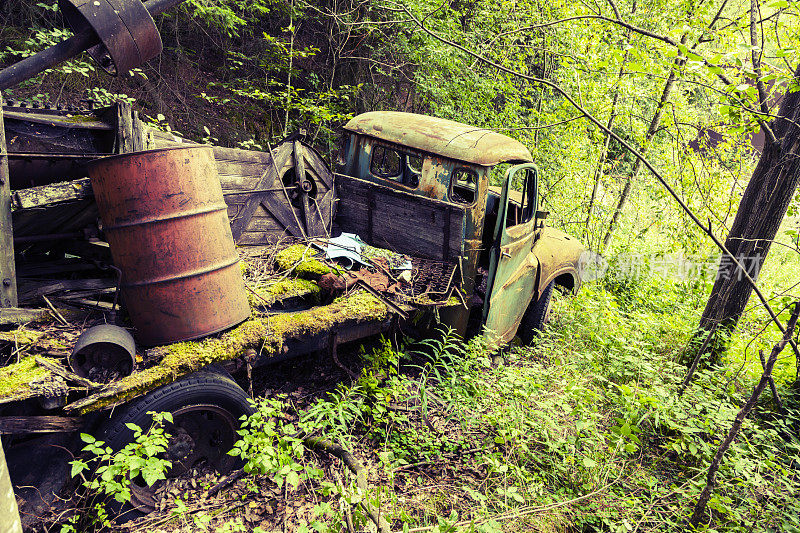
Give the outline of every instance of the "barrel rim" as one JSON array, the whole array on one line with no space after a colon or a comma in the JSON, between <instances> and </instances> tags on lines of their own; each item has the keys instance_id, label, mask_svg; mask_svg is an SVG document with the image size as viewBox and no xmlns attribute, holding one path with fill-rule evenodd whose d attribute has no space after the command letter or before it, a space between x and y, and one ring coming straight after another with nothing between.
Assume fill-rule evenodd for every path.
<instances>
[{"instance_id":1,"label":"barrel rim","mask_svg":"<svg viewBox=\"0 0 800 533\"><path fill-rule=\"evenodd\" d=\"M213 146L204 144L192 144L194 145L180 146L172 146L146 150L132 152L128 152L120 154L115 154L90 160L84 165L88 169L103 163L123 158L129 158L140 155L177 150L204 149L213 151Z\"/></svg>"}]
</instances>

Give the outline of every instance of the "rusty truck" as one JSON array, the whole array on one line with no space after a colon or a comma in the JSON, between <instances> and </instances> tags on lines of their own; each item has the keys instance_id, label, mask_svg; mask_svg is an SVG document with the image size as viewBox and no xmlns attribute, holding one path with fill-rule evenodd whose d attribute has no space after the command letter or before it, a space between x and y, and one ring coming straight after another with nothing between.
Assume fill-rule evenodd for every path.
<instances>
[{"instance_id":1,"label":"rusty truck","mask_svg":"<svg viewBox=\"0 0 800 533\"><path fill-rule=\"evenodd\" d=\"M152 411L172 411L168 456L173 465L169 475L179 475L200 462L224 472L233 463L227 452L235 442L240 416L253 412L244 388L251 369L317 351L335 358L338 345L393 331L420 332L441 321L463 335L484 331L501 344L518 337L529 344L548 318L553 287L574 292L581 286L580 261L584 248L577 239L544 224L548 213L539 206L539 174L529 150L520 142L493 131L434 117L380 110L359 115L345 124L339 150L330 163L297 135L261 152L197 144L146 125L127 103L99 109L51 109L10 101L0 111L0 178L2 182L0 275L0 429L24 516L29 523L45 512L68 480L71 455L80 449L79 432L93 433L113 447L122 447L132 437L128 424L147 425ZM102 27L87 39L101 62L120 71L133 66L106 36L116 30ZM154 507L153 488L133 483L131 506L145 511ZM65 2L72 16L81 20L85 3Z\"/></svg>"}]
</instances>

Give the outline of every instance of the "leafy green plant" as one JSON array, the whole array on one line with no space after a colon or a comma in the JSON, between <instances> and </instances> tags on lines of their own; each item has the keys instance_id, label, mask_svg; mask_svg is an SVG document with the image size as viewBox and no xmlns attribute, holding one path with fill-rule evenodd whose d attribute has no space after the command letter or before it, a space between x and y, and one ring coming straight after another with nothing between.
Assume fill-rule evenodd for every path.
<instances>
[{"instance_id":1,"label":"leafy green plant","mask_svg":"<svg viewBox=\"0 0 800 533\"><path fill-rule=\"evenodd\" d=\"M240 437L229 454L245 460L244 471L250 473L268 474L278 487L283 487L284 483L296 491L302 482L319 479L322 475L321 470L303 463L305 449L296 425L282 421L284 405L280 398L262 398L256 404L257 412L243 420L242 428L238 431Z\"/></svg>"},{"instance_id":2,"label":"leafy green plant","mask_svg":"<svg viewBox=\"0 0 800 533\"><path fill-rule=\"evenodd\" d=\"M81 438L87 445L82 449L94 457L86 461L77 458L72 463L71 476L79 476L84 477L84 486L89 489L111 497L121 503L130 502L130 484L139 477L149 486L164 478L172 463L162 457L169 443L169 436L165 431L164 424L173 422L171 413L151 413L154 423L145 431L131 423L125 424L133 433L134 440L120 450L115 451L103 442L88 434L81 434ZM87 479L83 476L83 472L93 469L93 475Z\"/></svg>"}]
</instances>

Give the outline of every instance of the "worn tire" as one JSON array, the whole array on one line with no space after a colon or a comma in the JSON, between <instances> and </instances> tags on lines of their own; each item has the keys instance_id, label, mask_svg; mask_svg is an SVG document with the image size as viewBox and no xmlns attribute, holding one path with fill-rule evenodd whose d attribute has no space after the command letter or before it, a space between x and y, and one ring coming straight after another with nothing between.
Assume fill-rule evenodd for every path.
<instances>
[{"instance_id":1,"label":"worn tire","mask_svg":"<svg viewBox=\"0 0 800 533\"><path fill-rule=\"evenodd\" d=\"M538 300L531 301L522 319L518 330L518 334L520 338L525 345L531 345L543 327L549 320L550 308L554 283L552 280L545 289Z\"/></svg>"},{"instance_id":2,"label":"worn tire","mask_svg":"<svg viewBox=\"0 0 800 533\"><path fill-rule=\"evenodd\" d=\"M172 412L175 422L171 434L180 433L184 440L189 439L190 445L183 444L184 448L191 448L184 458L188 457L192 465L173 460L173 469L167 475L176 476L204 460L223 472L237 465L236 459L226 454L238 438L236 431L240 425L239 418L254 412L247 395L229 376L207 370L194 373L179 380L161 387L133 401L112 417L102 428L98 437L114 450L120 450L133 440L133 433L125 424L132 423L142 428L149 427L153 419L147 412ZM138 517L152 510L145 502L150 496L144 484L138 485L134 482L132 488L132 503L111 505L112 515L116 513L118 522ZM169 447L173 449L172 439Z\"/></svg>"}]
</instances>

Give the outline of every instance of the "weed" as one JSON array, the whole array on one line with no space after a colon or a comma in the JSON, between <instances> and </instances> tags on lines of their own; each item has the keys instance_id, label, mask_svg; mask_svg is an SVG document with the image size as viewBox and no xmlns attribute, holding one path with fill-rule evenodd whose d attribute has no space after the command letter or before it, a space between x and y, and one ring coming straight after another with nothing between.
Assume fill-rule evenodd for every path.
<instances>
[{"instance_id":1,"label":"weed","mask_svg":"<svg viewBox=\"0 0 800 533\"><path fill-rule=\"evenodd\" d=\"M133 423L125 424L133 433L134 439L119 451L115 451L103 442L88 434L81 434L81 438L87 445L82 449L91 456L88 460L76 459L71 462L71 477L82 476L83 486L102 497L109 497L123 505L131 500L131 484L140 478L149 486L164 478L172 463L162 457L169 443L169 437L164 428L165 423L173 423L172 415L168 413L151 413L154 422L146 432ZM92 521L96 526L105 527L111 522L103 503L94 503ZM83 473L91 470L94 474L87 478Z\"/></svg>"}]
</instances>

